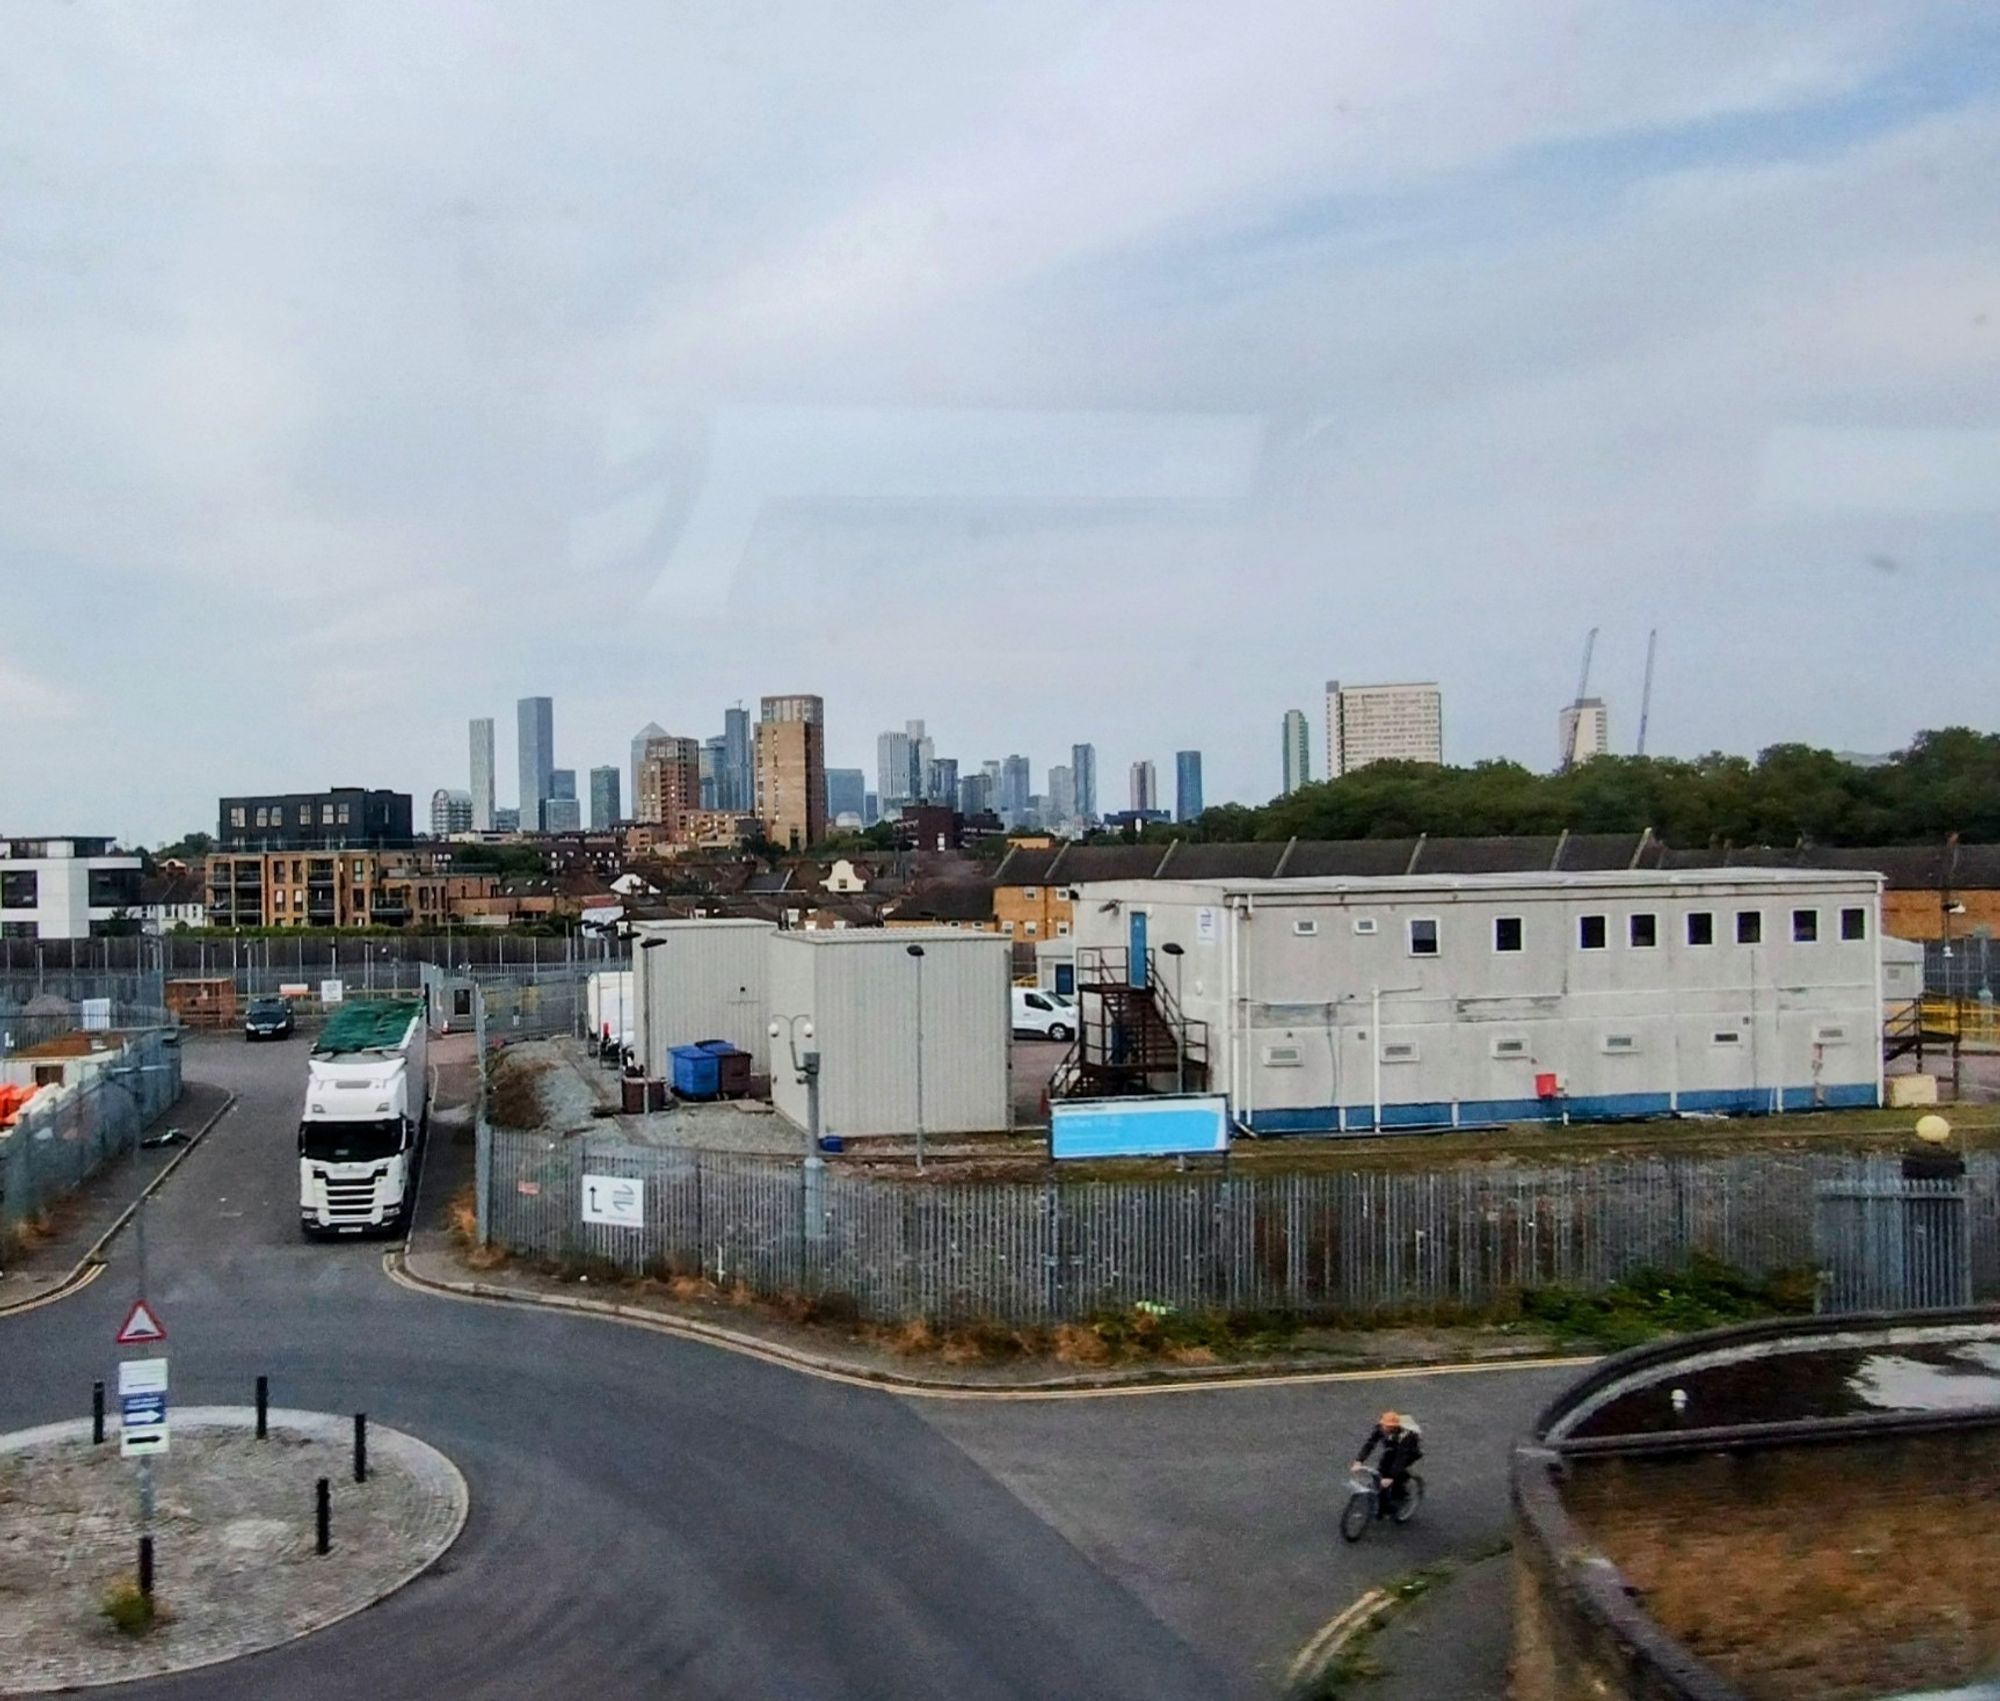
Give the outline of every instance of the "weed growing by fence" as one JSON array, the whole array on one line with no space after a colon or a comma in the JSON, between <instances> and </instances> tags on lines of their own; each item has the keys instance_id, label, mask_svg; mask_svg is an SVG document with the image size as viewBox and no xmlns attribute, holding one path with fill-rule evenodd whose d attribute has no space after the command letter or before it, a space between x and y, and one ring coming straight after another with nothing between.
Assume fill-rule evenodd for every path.
<instances>
[{"instance_id":1,"label":"weed growing by fence","mask_svg":"<svg viewBox=\"0 0 2000 1701\"><path fill-rule=\"evenodd\" d=\"M1636 1345L1662 1335L1686 1333L1769 1316L1811 1312L1817 1274L1810 1269L1792 1269L1757 1278L1714 1258L1697 1253L1680 1270L1640 1269L1593 1295L1555 1287L1532 1290L1521 1295L1521 1316L1559 1336L1616 1349Z\"/></svg>"}]
</instances>

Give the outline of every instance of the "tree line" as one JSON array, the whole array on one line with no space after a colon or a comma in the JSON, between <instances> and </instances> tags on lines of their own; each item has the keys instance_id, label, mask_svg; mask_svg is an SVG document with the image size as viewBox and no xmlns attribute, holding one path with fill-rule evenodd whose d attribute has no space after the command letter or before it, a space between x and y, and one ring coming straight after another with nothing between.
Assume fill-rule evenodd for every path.
<instances>
[{"instance_id":1,"label":"tree line","mask_svg":"<svg viewBox=\"0 0 2000 1701\"><path fill-rule=\"evenodd\" d=\"M1260 807L1223 805L1208 809L1194 823L1148 828L1147 838L1190 837L1200 841L1381 838L1635 832L1646 829L1680 847L1913 844L1939 841L1954 832L1966 841L2000 841L2000 736L1957 727L1923 733L1885 763L1863 765L1803 744L1773 745L1753 759L1718 753L1694 759L1599 756L1558 774L1537 773L1508 760L1459 767L1397 762L1375 764L1333 781L1313 783Z\"/></svg>"}]
</instances>

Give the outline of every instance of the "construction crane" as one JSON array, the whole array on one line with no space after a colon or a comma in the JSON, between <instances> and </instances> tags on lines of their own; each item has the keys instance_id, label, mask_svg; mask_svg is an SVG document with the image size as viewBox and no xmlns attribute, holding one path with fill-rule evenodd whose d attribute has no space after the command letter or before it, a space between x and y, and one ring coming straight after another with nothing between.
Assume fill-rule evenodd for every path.
<instances>
[{"instance_id":1,"label":"construction crane","mask_svg":"<svg viewBox=\"0 0 2000 1701\"><path fill-rule=\"evenodd\" d=\"M1562 766L1565 771L1575 765L1582 715L1582 706L1588 694L1588 686L1595 646L1600 630L1594 625L1587 633L1578 686L1570 721L1568 743L1563 753Z\"/></svg>"},{"instance_id":2,"label":"construction crane","mask_svg":"<svg viewBox=\"0 0 2000 1701\"><path fill-rule=\"evenodd\" d=\"M1637 733L1636 754L1642 758L1645 754L1651 695L1653 687L1657 635L1657 628L1649 630L1643 679L1641 707Z\"/></svg>"}]
</instances>

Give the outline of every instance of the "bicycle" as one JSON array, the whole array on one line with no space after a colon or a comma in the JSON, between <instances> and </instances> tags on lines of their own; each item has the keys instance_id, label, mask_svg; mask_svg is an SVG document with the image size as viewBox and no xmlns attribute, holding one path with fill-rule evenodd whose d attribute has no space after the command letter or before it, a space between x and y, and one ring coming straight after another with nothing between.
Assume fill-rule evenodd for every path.
<instances>
[{"instance_id":1,"label":"bicycle","mask_svg":"<svg viewBox=\"0 0 2000 1701\"><path fill-rule=\"evenodd\" d=\"M1376 1520L1382 1490L1380 1474L1365 1464L1350 1468L1348 1477L1349 1497L1340 1517L1340 1532L1347 1542L1358 1542ZM1389 1516L1398 1524L1407 1524L1416 1514L1425 1493L1422 1475L1412 1470L1406 1475L1403 1496L1390 1507Z\"/></svg>"}]
</instances>

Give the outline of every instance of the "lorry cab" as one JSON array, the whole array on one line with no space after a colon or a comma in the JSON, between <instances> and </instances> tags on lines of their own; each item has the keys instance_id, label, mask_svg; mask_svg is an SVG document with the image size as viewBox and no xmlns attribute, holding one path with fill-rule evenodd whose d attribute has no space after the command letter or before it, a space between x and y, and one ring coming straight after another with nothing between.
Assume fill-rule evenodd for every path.
<instances>
[{"instance_id":1,"label":"lorry cab","mask_svg":"<svg viewBox=\"0 0 2000 1701\"><path fill-rule=\"evenodd\" d=\"M407 1223L413 1204L418 1142L425 1126L428 1080L423 1007L418 1002L346 1009L329 1024L309 1059L305 1103L298 1134L301 1229L308 1238L392 1231Z\"/></svg>"}]
</instances>

